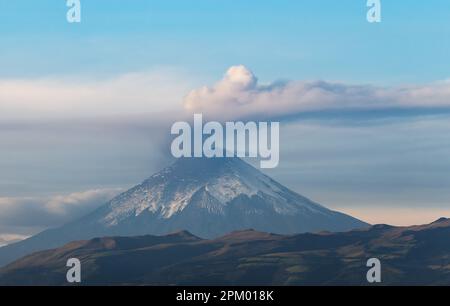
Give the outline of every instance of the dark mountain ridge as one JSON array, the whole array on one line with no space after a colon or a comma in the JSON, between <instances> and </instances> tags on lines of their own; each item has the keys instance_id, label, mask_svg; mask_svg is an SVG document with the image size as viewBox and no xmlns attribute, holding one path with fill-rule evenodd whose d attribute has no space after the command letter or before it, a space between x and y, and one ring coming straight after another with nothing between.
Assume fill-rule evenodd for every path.
<instances>
[{"instance_id":1,"label":"dark mountain ridge","mask_svg":"<svg viewBox=\"0 0 450 306\"><path fill-rule=\"evenodd\" d=\"M382 262L382 285L450 285L450 219L442 218L430 224L417 226L403 227L376 225L369 228L337 233L326 232L289 235L272 234L250 230L236 231L215 239L202 239L184 231L164 236L116 237L95 238L91 240L72 242L60 248L38 252L11 263L0 270L0 285L68 285L65 278L67 258L79 258L82 264L82 285L270 285L366 285L367 259L374 257Z\"/></svg>"}]
</instances>

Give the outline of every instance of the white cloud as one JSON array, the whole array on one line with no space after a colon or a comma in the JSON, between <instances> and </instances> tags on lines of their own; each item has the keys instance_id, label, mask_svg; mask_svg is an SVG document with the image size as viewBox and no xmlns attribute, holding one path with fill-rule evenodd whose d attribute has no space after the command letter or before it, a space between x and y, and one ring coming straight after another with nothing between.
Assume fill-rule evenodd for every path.
<instances>
[{"instance_id":1,"label":"white cloud","mask_svg":"<svg viewBox=\"0 0 450 306\"><path fill-rule=\"evenodd\" d=\"M183 96L192 88L191 77L186 76L181 72L170 69L161 69L143 73L130 73L102 80L89 79L67 78L11 79L0 79L0 119L10 118L14 119L18 118L77 117L82 116L95 117L101 115L122 115L159 112L177 109L181 109Z\"/></svg>"},{"instance_id":2,"label":"white cloud","mask_svg":"<svg viewBox=\"0 0 450 306\"><path fill-rule=\"evenodd\" d=\"M123 190L119 188L109 188L107 189L97 189L63 195L57 195L46 197L4 197L0 198L0 222L3 232L7 232L7 227L38 228L54 227L70 221L92 211L96 208L105 203Z\"/></svg>"},{"instance_id":3,"label":"white cloud","mask_svg":"<svg viewBox=\"0 0 450 306\"><path fill-rule=\"evenodd\" d=\"M80 192L73 193L66 195L57 195L50 198L45 202L44 209L49 213L57 215L64 216L71 215L74 210L89 210L98 205L99 204L103 204L115 196L119 192L123 190L120 188L116 188L112 189L97 189Z\"/></svg>"},{"instance_id":4,"label":"white cloud","mask_svg":"<svg viewBox=\"0 0 450 306\"><path fill-rule=\"evenodd\" d=\"M0 234L0 247L25 239L29 237L30 236L25 235L15 234Z\"/></svg>"},{"instance_id":5,"label":"white cloud","mask_svg":"<svg viewBox=\"0 0 450 306\"><path fill-rule=\"evenodd\" d=\"M181 111L183 107L190 112L199 112L221 119L235 119L249 117L261 117L295 115L300 113L333 110L369 110L399 108L425 108L450 107L450 80L421 85L389 87L322 81L299 81L277 82L265 85L259 84L256 76L243 65L230 67L223 78L212 86L205 86L192 90L199 82L191 76L173 69L162 69L139 73L129 73L106 79L53 78L23 79L0 79L0 119L90 117L117 115L151 114L168 111L173 112Z\"/></svg>"},{"instance_id":6,"label":"white cloud","mask_svg":"<svg viewBox=\"0 0 450 306\"><path fill-rule=\"evenodd\" d=\"M272 116L284 116L307 112L329 110L372 110L381 109L450 107L450 81L445 81L424 85L417 85L393 87L379 87L368 85L354 85L334 82L320 81L295 81L275 83L267 85L259 85L256 77L246 66L232 66L221 80L211 87L205 86L191 91L186 97L184 103L185 109L191 112L201 112L220 119L232 119L259 116L265 117Z\"/></svg>"}]
</instances>

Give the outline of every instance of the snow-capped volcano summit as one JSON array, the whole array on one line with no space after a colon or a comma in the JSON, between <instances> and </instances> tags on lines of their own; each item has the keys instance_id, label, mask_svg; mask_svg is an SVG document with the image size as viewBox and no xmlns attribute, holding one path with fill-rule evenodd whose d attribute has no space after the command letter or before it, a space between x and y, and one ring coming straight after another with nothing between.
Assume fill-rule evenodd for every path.
<instances>
[{"instance_id":1,"label":"snow-capped volcano summit","mask_svg":"<svg viewBox=\"0 0 450 306\"><path fill-rule=\"evenodd\" d=\"M137 216L147 210L163 218L167 219L181 212L189 205L194 205L213 214L224 215L226 206L239 196L245 196L249 198L254 196L269 197L273 199L273 210L281 214L293 214L298 207L293 203L289 203L283 194L283 187L254 168L237 158L209 159L191 159L179 159L174 165L165 169L151 177L142 184L110 202L111 212L104 218L105 224L112 225L118 224L123 219L132 216ZM203 194L208 196L199 199L198 194ZM209 198L210 201L201 201ZM192 201L194 194L196 199ZM308 201L302 198L302 202Z\"/></svg>"},{"instance_id":2,"label":"snow-capped volcano summit","mask_svg":"<svg viewBox=\"0 0 450 306\"><path fill-rule=\"evenodd\" d=\"M220 235L235 230L250 228L278 233L292 233L323 230L341 231L363 226L363 222L343 214L331 211L288 189L238 158L181 158L171 166L155 174L141 184L118 196L101 209L102 213L94 218L104 227L115 231L126 225L126 229L132 224L138 225L135 229L140 234L145 233L162 234L177 230L187 230L202 237L210 237Z\"/></svg>"},{"instance_id":3,"label":"snow-capped volcano summit","mask_svg":"<svg viewBox=\"0 0 450 306\"><path fill-rule=\"evenodd\" d=\"M119 195L90 214L56 229L47 230L21 242L0 248L0 265L8 262L31 252L59 246L70 241L105 236L129 236L151 234L165 234L181 230L186 230L200 237L209 238L219 236L236 230L249 229L282 234L322 231L343 231L367 226L367 224L350 216L330 210L290 190L238 158L183 158L177 160L174 164L153 175L142 183Z\"/></svg>"}]
</instances>

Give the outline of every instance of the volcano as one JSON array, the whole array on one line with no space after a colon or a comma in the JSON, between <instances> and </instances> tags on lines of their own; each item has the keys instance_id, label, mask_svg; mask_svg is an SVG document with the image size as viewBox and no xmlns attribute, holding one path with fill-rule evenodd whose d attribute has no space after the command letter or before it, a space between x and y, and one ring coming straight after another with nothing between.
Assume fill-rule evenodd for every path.
<instances>
[{"instance_id":1,"label":"volcano","mask_svg":"<svg viewBox=\"0 0 450 306\"><path fill-rule=\"evenodd\" d=\"M237 230L250 229L279 234L288 234L324 231L345 231L368 226L368 224L345 214L330 210L290 190L245 162L238 158L180 158L172 165L153 175L142 183L119 195L93 212L75 221L56 229L47 230L23 241L0 248L0 266L35 251L57 247L70 241L105 236L162 235L182 230L186 230L195 235L204 238L213 238Z\"/></svg>"}]
</instances>

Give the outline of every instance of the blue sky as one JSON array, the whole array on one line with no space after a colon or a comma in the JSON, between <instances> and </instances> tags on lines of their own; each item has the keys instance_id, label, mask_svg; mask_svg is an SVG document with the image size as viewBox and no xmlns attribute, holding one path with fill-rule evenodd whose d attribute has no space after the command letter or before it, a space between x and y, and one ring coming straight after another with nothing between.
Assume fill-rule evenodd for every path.
<instances>
[{"instance_id":1,"label":"blue sky","mask_svg":"<svg viewBox=\"0 0 450 306\"><path fill-rule=\"evenodd\" d=\"M82 24L68 24L65 19L66 8L64 0L16 1L1 0L0 8L1 23L0 32L0 76L41 76L47 74L114 74L163 66L175 66L202 77L214 79L229 66L242 63L257 71L261 80L271 81L276 78L299 79L329 79L387 84L431 81L447 78L450 65L448 58L450 47L450 3L445 0L419 1L382 1L382 23L370 25L366 20L366 0L267 1L261 0L230 1L226 0L164 1L137 0L125 3L119 0L103 1L82 1Z\"/></svg>"},{"instance_id":2,"label":"blue sky","mask_svg":"<svg viewBox=\"0 0 450 306\"><path fill-rule=\"evenodd\" d=\"M141 181L170 162L168 150L169 123L180 113L189 93L195 107L220 114L231 111L239 115L253 117L260 108L268 114L290 119L283 122L280 167L268 172L283 184L329 207L350 213L367 221L400 224L425 223L444 215L450 217L450 114L450 0L410 1L382 0L382 23L372 25L366 21L366 0L271 0L198 0L160 1L82 0L82 23L73 25L66 22L66 0L0 0L0 170L0 241L34 233L85 213L112 195ZM225 72L233 65L246 65L253 86L246 91L226 92L219 85ZM274 104L260 104L267 92L274 93ZM245 109L219 103L242 99ZM207 85L213 94L204 97L197 89ZM248 91L256 98L246 102Z\"/></svg>"}]
</instances>

